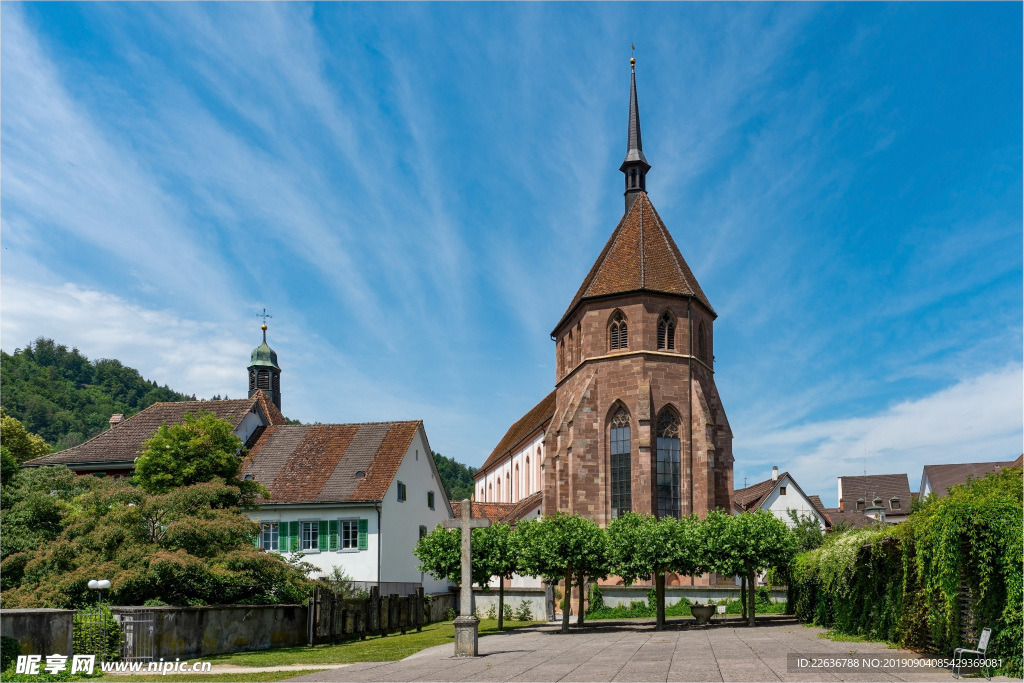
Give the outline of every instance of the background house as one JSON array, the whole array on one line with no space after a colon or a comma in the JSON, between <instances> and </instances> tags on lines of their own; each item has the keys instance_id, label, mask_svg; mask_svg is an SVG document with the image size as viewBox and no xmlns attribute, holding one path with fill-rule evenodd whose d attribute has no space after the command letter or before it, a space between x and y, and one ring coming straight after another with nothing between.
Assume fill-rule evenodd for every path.
<instances>
[{"instance_id":1,"label":"background house","mask_svg":"<svg viewBox=\"0 0 1024 683\"><path fill-rule=\"evenodd\" d=\"M843 512L858 512L874 517L879 521L895 523L905 520L910 510L912 498L907 474L886 474L880 475L838 476L838 489L839 509Z\"/></svg>"},{"instance_id":2,"label":"background house","mask_svg":"<svg viewBox=\"0 0 1024 683\"><path fill-rule=\"evenodd\" d=\"M779 472L777 467L773 467L771 478L734 491L734 511L739 512L747 512L759 509L771 512L790 526L794 526L789 512L794 512L799 516L808 517L817 521L823 530L829 528L831 524L819 497L807 495L788 472Z\"/></svg>"},{"instance_id":3,"label":"background house","mask_svg":"<svg viewBox=\"0 0 1024 683\"><path fill-rule=\"evenodd\" d=\"M963 483L970 477L981 478L989 473L997 472L1006 467L1020 467L1024 459L1023 455L1012 461L1006 461L928 465L924 466L919 491L922 498L934 492L939 498L948 495L948 487L958 484Z\"/></svg>"}]
</instances>

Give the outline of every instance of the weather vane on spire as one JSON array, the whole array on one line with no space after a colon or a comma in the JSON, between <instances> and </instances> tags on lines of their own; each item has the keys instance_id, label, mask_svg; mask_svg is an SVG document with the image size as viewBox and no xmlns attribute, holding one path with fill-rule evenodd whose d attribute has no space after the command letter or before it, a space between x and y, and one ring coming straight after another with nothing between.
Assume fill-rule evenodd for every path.
<instances>
[{"instance_id":1,"label":"weather vane on spire","mask_svg":"<svg viewBox=\"0 0 1024 683\"><path fill-rule=\"evenodd\" d=\"M261 317L263 319L263 323L261 327L265 332L267 328L266 319L274 317L267 313L264 307L262 313L257 313L257 317Z\"/></svg>"},{"instance_id":2,"label":"weather vane on spire","mask_svg":"<svg viewBox=\"0 0 1024 683\"><path fill-rule=\"evenodd\" d=\"M635 44L631 42L631 61L630 59L631 66L635 66Z\"/></svg>"}]
</instances>

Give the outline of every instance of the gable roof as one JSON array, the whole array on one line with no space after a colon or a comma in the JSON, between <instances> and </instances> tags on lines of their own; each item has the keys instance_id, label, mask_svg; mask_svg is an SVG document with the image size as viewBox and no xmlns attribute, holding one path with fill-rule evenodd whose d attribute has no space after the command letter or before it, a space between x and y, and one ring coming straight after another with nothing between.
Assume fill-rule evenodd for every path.
<instances>
[{"instance_id":1,"label":"gable roof","mask_svg":"<svg viewBox=\"0 0 1024 683\"><path fill-rule=\"evenodd\" d=\"M242 476L250 476L267 487L271 495L267 503L377 502L383 499L416 433L423 426L421 421L371 423L304 425L284 425L268 427L247 455L242 466Z\"/></svg>"},{"instance_id":2,"label":"gable roof","mask_svg":"<svg viewBox=\"0 0 1024 683\"><path fill-rule=\"evenodd\" d=\"M182 422L186 413L211 412L218 418L228 421L233 427L237 427L248 413L255 411L262 412L269 424L282 424L286 419L261 390L252 397L244 399L168 402L159 402L152 405L83 443L68 449L26 461L23 465L29 467L46 465L133 462L141 452L143 443L151 437L163 424L177 424Z\"/></svg>"},{"instance_id":3,"label":"gable roof","mask_svg":"<svg viewBox=\"0 0 1024 683\"><path fill-rule=\"evenodd\" d=\"M739 511L749 511L759 508L775 489L779 486L788 478L793 487L805 498L828 527L831 523L819 496L807 496L793 477L786 472L780 472L777 479L769 479L742 489L735 490L733 495L734 505Z\"/></svg>"},{"instance_id":4,"label":"gable roof","mask_svg":"<svg viewBox=\"0 0 1024 683\"><path fill-rule=\"evenodd\" d=\"M552 334L556 332L583 300L641 291L696 297L716 317L714 311L668 230L654 208L646 192L640 192L635 202L616 227Z\"/></svg>"},{"instance_id":5,"label":"gable roof","mask_svg":"<svg viewBox=\"0 0 1024 683\"><path fill-rule=\"evenodd\" d=\"M543 493L539 491L515 503L491 503L471 502L471 517L486 517L494 523L500 522L513 524L522 518L541 503ZM452 501L453 515L455 519L461 518L462 505L461 501Z\"/></svg>"},{"instance_id":6,"label":"gable roof","mask_svg":"<svg viewBox=\"0 0 1024 683\"><path fill-rule=\"evenodd\" d=\"M856 529L883 524L873 518L854 510L841 510L838 508L826 508L825 512L831 523L832 527L843 524L850 528Z\"/></svg>"},{"instance_id":7,"label":"gable roof","mask_svg":"<svg viewBox=\"0 0 1024 683\"><path fill-rule=\"evenodd\" d=\"M994 462L929 465L923 467L922 483L927 478L933 492L940 498L948 495L948 488L956 484L960 484L967 481L968 476L979 479L992 472L997 472L1002 469L1014 466L1014 461L1000 461Z\"/></svg>"},{"instance_id":8,"label":"gable roof","mask_svg":"<svg viewBox=\"0 0 1024 683\"><path fill-rule=\"evenodd\" d=\"M812 504L815 509L826 521L830 523L829 517L826 512L826 508L818 495L811 495L807 498Z\"/></svg>"},{"instance_id":9,"label":"gable roof","mask_svg":"<svg viewBox=\"0 0 1024 683\"><path fill-rule=\"evenodd\" d=\"M859 498L864 497L866 506L870 506L875 497L880 497L886 504L892 497L898 497L902 500L907 501L907 507L902 509L902 514L906 514L909 510L909 503L912 499L907 473L896 474L845 476L838 477L843 497L840 503L846 509L846 502L854 502Z\"/></svg>"},{"instance_id":10,"label":"gable roof","mask_svg":"<svg viewBox=\"0 0 1024 683\"><path fill-rule=\"evenodd\" d=\"M477 472L478 475L486 471L511 452L535 431L542 428L554 415L556 404L556 391L553 390L510 427L487 459Z\"/></svg>"}]
</instances>

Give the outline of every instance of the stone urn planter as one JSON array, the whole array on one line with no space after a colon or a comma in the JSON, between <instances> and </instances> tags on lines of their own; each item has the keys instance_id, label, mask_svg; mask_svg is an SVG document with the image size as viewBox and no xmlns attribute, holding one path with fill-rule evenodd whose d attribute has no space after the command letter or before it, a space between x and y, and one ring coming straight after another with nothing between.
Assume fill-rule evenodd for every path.
<instances>
[{"instance_id":1,"label":"stone urn planter","mask_svg":"<svg viewBox=\"0 0 1024 683\"><path fill-rule=\"evenodd\" d=\"M695 619L697 625L707 624L715 611L715 606L710 604L706 605L699 605L695 604L690 607L691 613Z\"/></svg>"}]
</instances>

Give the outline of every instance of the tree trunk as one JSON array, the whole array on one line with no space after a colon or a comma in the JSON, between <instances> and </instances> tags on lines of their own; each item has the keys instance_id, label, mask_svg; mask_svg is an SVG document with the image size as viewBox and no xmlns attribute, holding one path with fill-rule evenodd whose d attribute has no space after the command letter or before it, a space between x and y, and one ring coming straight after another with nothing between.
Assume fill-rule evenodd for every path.
<instances>
[{"instance_id":1,"label":"tree trunk","mask_svg":"<svg viewBox=\"0 0 1024 683\"><path fill-rule=\"evenodd\" d=\"M745 622L747 619L747 578L745 574L741 578L741 593L740 597L741 605L741 617Z\"/></svg>"},{"instance_id":2,"label":"tree trunk","mask_svg":"<svg viewBox=\"0 0 1024 683\"><path fill-rule=\"evenodd\" d=\"M499 595L497 615L497 628L500 633L503 627L503 617L504 595L504 584L503 586L504 578L499 576Z\"/></svg>"},{"instance_id":3,"label":"tree trunk","mask_svg":"<svg viewBox=\"0 0 1024 683\"><path fill-rule=\"evenodd\" d=\"M656 610L656 631L664 630L665 624L665 576L663 571L655 571Z\"/></svg>"},{"instance_id":4,"label":"tree trunk","mask_svg":"<svg viewBox=\"0 0 1024 683\"><path fill-rule=\"evenodd\" d=\"M755 603L756 581L756 575L755 570L751 569L748 575L748 586L749 594L748 598L749 608L749 613L748 626L755 626Z\"/></svg>"},{"instance_id":5,"label":"tree trunk","mask_svg":"<svg viewBox=\"0 0 1024 683\"><path fill-rule=\"evenodd\" d=\"M572 575L571 570L567 570L565 576L565 583L562 607L563 615L561 633L567 634L569 629L569 618L571 610L571 597Z\"/></svg>"},{"instance_id":6,"label":"tree trunk","mask_svg":"<svg viewBox=\"0 0 1024 683\"><path fill-rule=\"evenodd\" d=\"M585 597L585 578L583 573L579 572L577 575L577 581L579 593L578 606L578 617L577 626L580 627L584 625L585 617L585 607L584 603Z\"/></svg>"}]
</instances>

